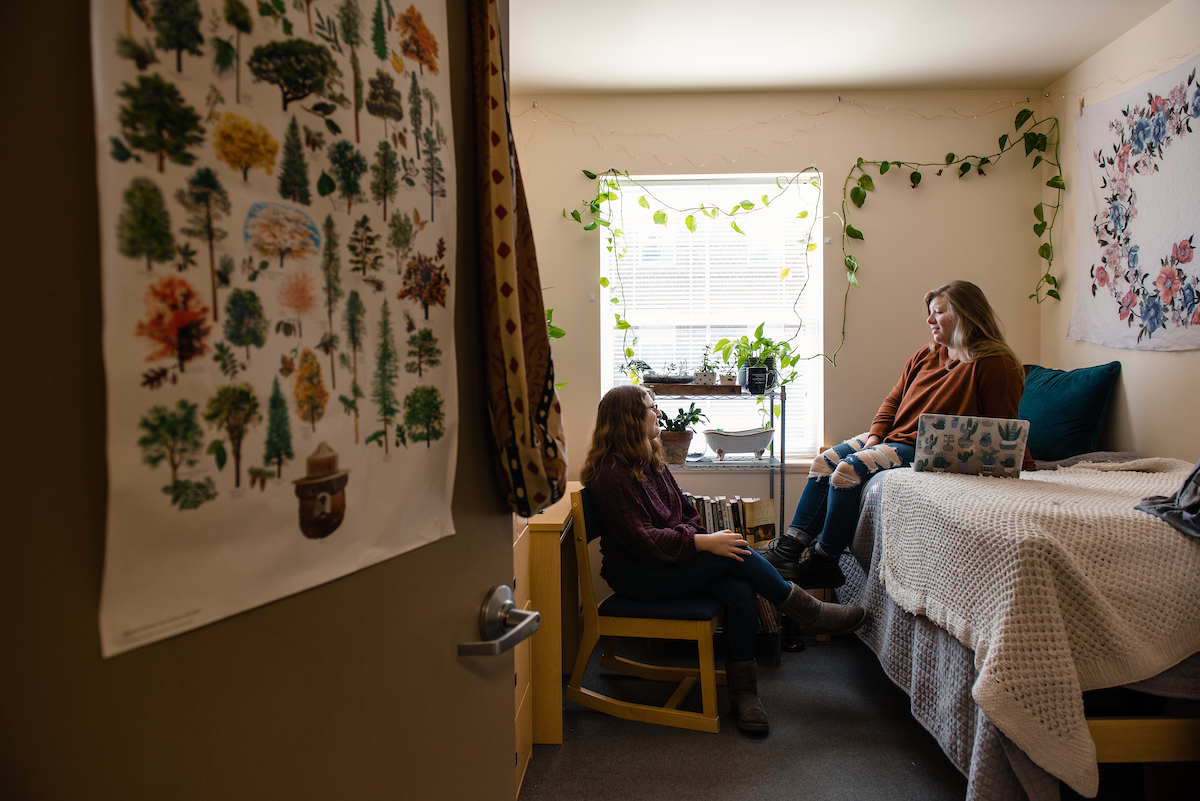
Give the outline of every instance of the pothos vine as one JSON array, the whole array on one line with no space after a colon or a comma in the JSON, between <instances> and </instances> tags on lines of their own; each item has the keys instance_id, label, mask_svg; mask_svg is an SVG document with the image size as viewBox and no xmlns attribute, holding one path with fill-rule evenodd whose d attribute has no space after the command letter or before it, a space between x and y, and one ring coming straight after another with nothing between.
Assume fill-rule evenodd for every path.
<instances>
[{"instance_id":1,"label":"pothos vine","mask_svg":"<svg viewBox=\"0 0 1200 801\"><path fill-rule=\"evenodd\" d=\"M1051 272L1054 257L1053 232L1065 188L1059 156L1059 143L1056 137L1050 154L1051 137L1060 130L1056 116L1037 120L1034 110L1026 108L1017 113L1014 122L1015 135L1003 134L998 139L998 151L984 156L947 153L944 162L918 162L903 160L870 161L859 157L844 179L841 213L832 213L841 223L841 244L848 283L844 297L841 341L831 355L820 354L833 364L845 340L850 286L858 287L859 262L853 252L853 240L865 240L864 234L851 223L851 207L861 208L876 185L864 166L874 164L881 178L895 168L897 174L910 168L908 179L915 190L922 182L921 168L937 167L938 177L952 166L960 179L973 171L985 177L984 166L998 164L1003 155L1023 144L1026 157L1034 156L1031 170L1046 162L1057 171L1045 184L1057 192L1055 204L1040 202L1033 208L1035 235L1046 240L1039 245L1037 253L1046 267L1029 297L1040 304L1048 297L1060 300L1059 281ZM626 255L625 234L620 225L624 217L624 196L631 186L642 190L637 205L653 213L653 223L667 227L671 214L683 214L683 225L693 234L698 228L697 214L711 221L727 220L734 231L745 236L737 220L761 211L788 190L806 181L820 190L820 180L805 176L819 172L815 165L789 178L776 178L779 192L773 199L764 193L759 202L744 200L725 211L716 205L702 202L693 208L678 209L661 202L646 188L624 171L615 168L599 173L584 169L582 174L597 183L594 198L581 200L581 207L562 214L589 231L605 228L608 238L606 249L615 255L614 274L616 285L606 276L600 277L600 285L613 291L610 301L618 307L614 314L616 327L623 332L622 347L626 366L636 364L636 337L629 339L632 324L627 320L623 281L618 263ZM817 248L810 228L804 241L806 256ZM780 278L786 278L790 268L783 268ZM647 196L655 200L657 208L652 208ZM788 343L800 332L798 326ZM807 217L807 210L797 216Z\"/></svg>"}]
</instances>

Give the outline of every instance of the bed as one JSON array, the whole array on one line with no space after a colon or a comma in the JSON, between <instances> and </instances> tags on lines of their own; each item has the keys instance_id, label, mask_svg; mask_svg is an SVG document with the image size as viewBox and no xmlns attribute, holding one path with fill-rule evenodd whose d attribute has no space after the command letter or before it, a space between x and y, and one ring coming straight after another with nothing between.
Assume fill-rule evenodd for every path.
<instances>
[{"instance_id":1,"label":"bed","mask_svg":"<svg viewBox=\"0 0 1200 801\"><path fill-rule=\"evenodd\" d=\"M1083 691L1122 685L1173 698L1200 699L1200 633L1200 542L1131 507L1142 497L1174 493L1194 465L1171 459L1113 459L1073 460L1011 479L912 472L910 468L881 472L866 486L856 538L841 560L848 582L837 592L840 602L863 604L870 614L858 635L875 652L888 676L910 695L913 713L968 779L968 800L1059 799L1059 779L1087 798L1095 795L1098 783L1096 740L1122 742L1125 732L1106 733L1084 714ZM1200 720L1182 720L1167 740L1183 738L1182 759L1200 748ZM1106 761L1158 761L1116 758L1103 749L1099 756Z\"/></svg>"}]
</instances>

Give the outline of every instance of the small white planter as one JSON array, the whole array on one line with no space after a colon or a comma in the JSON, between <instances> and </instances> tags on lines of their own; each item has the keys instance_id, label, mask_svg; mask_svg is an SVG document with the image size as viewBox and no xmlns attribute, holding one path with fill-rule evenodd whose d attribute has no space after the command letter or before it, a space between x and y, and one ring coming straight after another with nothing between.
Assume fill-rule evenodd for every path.
<instances>
[{"instance_id":1,"label":"small white planter","mask_svg":"<svg viewBox=\"0 0 1200 801\"><path fill-rule=\"evenodd\" d=\"M720 384L723 385L731 385L729 386L737 385L737 375L734 373L720 375Z\"/></svg>"},{"instance_id":2,"label":"small white planter","mask_svg":"<svg viewBox=\"0 0 1200 801\"><path fill-rule=\"evenodd\" d=\"M719 460L724 460L725 454L736 453L754 453L756 458L760 458L772 441L774 428L737 431L704 430L704 434L709 447L717 453Z\"/></svg>"},{"instance_id":3,"label":"small white planter","mask_svg":"<svg viewBox=\"0 0 1200 801\"><path fill-rule=\"evenodd\" d=\"M693 383L697 385L716 385L717 374L714 372L699 371L694 373L693 377L694 379Z\"/></svg>"}]
</instances>

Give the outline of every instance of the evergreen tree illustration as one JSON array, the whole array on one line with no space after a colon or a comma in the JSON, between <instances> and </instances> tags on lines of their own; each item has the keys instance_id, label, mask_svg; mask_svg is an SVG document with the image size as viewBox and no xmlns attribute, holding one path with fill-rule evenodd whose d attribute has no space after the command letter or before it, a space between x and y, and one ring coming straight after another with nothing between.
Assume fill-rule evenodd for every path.
<instances>
[{"instance_id":1,"label":"evergreen tree illustration","mask_svg":"<svg viewBox=\"0 0 1200 801\"><path fill-rule=\"evenodd\" d=\"M274 377L273 387L268 406L268 426L264 457L264 464L270 466L273 462L277 469L277 477L282 477L282 465L284 460L292 460L294 456L287 405L280 388L278 377Z\"/></svg>"},{"instance_id":2,"label":"evergreen tree illustration","mask_svg":"<svg viewBox=\"0 0 1200 801\"><path fill-rule=\"evenodd\" d=\"M176 199L191 215L182 231L186 235L204 242L208 247L213 315L214 322L218 320L217 279L215 244L227 237L227 232L216 225L231 209L229 196L214 171L207 167L201 167L189 178L186 187L176 191Z\"/></svg>"},{"instance_id":3,"label":"evergreen tree illustration","mask_svg":"<svg viewBox=\"0 0 1200 801\"><path fill-rule=\"evenodd\" d=\"M388 428L394 421L400 409L394 389L399 376L399 359L394 339L388 302L384 300L378 332L378 341L376 353L376 365L372 385L372 398L378 410L378 418L383 425L383 441L385 454L388 450Z\"/></svg>"},{"instance_id":4,"label":"evergreen tree illustration","mask_svg":"<svg viewBox=\"0 0 1200 801\"><path fill-rule=\"evenodd\" d=\"M195 155L189 150L203 141L204 130L200 123L201 117L185 100L177 87L156 74L138 76L136 85L124 82L116 95L125 101L118 114L122 135L130 148L155 154L157 172L165 173L165 160L189 167L195 160Z\"/></svg>"},{"instance_id":5,"label":"evergreen tree illustration","mask_svg":"<svg viewBox=\"0 0 1200 801\"><path fill-rule=\"evenodd\" d=\"M409 118L414 134L413 138L416 144L416 158L421 159L419 133L422 127L423 112L421 91L417 79L417 74L413 71L409 95Z\"/></svg>"},{"instance_id":6,"label":"evergreen tree illustration","mask_svg":"<svg viewBox=\"0 0 1200 801\"><path fill-rule=\"evenodd\" d=\"M182 72L182 54L185 50L192 55L201 55L200 45L205 41L200 28L203 15L197 0L156 0L151 20L156 31L155 46L163 50L175 50L177 72Z\"/></svg>"},{"instance_id":7,"label":"evergreen tree illustration","mask_svg":"<svg viewBox=\"0 0 1200 801\"><path fill-rule=\"evenodd\" d=\"M353 411L355 430L355 442L359 443L359 415L358 400L364 396L357 379L357 355L363 349L365 340L365 307L357 291L351 291L347 299L343 316L343 322L346 344L349 349L352 374L351 397L338 396L347 411Z\"/></svg>"},{"instance_id":8,"label":"evergreen tree illustration","mask_svg":"<svg viewBox=\"0 0 1200 801\"><path fill-rule=\"evenodd\" d=\"M341 287L339 241L336 227L331 215L327 215L323 224L323 235L324 241L322 249L321 269L324 280L323 286L324 304L327 312L328 332L322 341L327 344L323 347L330 357L331 388L336 389L336 374L334 353L337 349L337 338L333 322L333 315L339 301L345 294Z\"/></svg>"},{"instance_id":9,"label":"evergreen tree illustration","mask_svg":"<svg viewBox=\"0 0 1200 801\"><path fill-rule=\"evenodd\" d=\"M429 448L433 440L439 439L445 434L444 425L445 414L443 410L444 400L435 386L418 386L404 399L404 424L409 438L415 442L425 441Z\"/></svg>"},{"instance_id":10,"label":"evergreen tree illustration","mask_svg":"<svg viewBox=\"0 0 1200 801\"><path fill-rule=\"evenodd\" d=\"M296 117L293 115L285 136L279 180L279 192L282 198L310 206L311 196L307 164L304 154L304 147Z\"/></svg>"},{"instance_id":11,"label":"evergreen tree illustration","mask_svg":"<svg viewBox=\"0 0 1200 801\"><path fill-rule=\"evenodd\" d=\"M139 177L133 179L123 195L124 207L118 221L118 249L122 254L131 258L145 257L148 272L153 269L153 262L164 263L173 259L176 253L176 245L171 229L171 221L162 192L155 182L147 178Z\"/></svg>"},{"instance_id":12,"label":"evergreen tree illustration","mask_svg":"<svg viewBox=\"0 0 1200 801\"><path fill-rule=\"evenodd\" d=\"M370 190L375 201L382 204L383 217L385 224L388 220L387 205L389 200L394 199L399 187L397 177L399 166L396 151L392 149L387 141L380 141L377 150L374 162L371 167L372 179Z\"/></svg>"},{"instance_id":13,"label":"evergreen tree illustration","mask_svg":"<svg viewBox=\"0 0 1200 801\"><path fill-rule=\"evenodd\" d=\"M388 57L388 51L386 39L386 27L384 16L382 0L376 0L375 9L372 18L372 40L375 56L382 61L386 61Z\"/></svg>"},{"instance_id":14,"label":"evergreen tree illustration","mask_svg":"<svg viewBox=\"0 0 1200 801\"><path fill-rule=\"evenodd\" d=\"M250 346L262 348L265 343L269 325L264 313L261 301L255 291L236 288L229 293L225 308L226 318L224 326L225 339L232 344L246 349L247 362L250 358Z\"/></svg>"}]
</instances>

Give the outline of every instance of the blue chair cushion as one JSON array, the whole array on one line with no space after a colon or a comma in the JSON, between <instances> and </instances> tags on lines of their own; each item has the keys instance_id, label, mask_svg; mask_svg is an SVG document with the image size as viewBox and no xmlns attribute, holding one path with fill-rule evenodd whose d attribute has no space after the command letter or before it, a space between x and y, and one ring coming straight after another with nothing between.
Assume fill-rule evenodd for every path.
<instances>
[{"instance_id":1,"label":"blue chair cushion","mask_svg":"<svg viewBox=\"0 0 1200 801\"><path fill-rule=\"evenodd\" d=\"M614 594L601 603L598 609L600 615L605 616L631 618L649 618L683 620L708 620L720 614L723 605L715 598L702 596L674 600L649 602L629 599Z\"/></svg>"},{"instance_id":2,"label":"blue chair cushion","mask_svg":"<svg viewBox=\"0 0 1200 801\"><path fill-rule=\"evenodd\" d=\"M1036 460L1056 461L1096 450L1104 426L1110 395L1122 365L1115 361L1107 364L1067 371L1056 370L1035 365L1029 367L1017 416L1030 422L1029 450Z\"/></svg>"}]
</instances>

